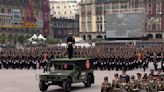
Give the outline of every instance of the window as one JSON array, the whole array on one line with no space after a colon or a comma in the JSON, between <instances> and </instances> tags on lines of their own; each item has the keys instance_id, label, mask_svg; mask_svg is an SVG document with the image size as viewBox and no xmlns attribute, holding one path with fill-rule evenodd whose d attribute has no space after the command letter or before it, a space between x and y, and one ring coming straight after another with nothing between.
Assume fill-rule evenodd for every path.
<instances>
[{"instance_id":1,"label":"window","mask_svg":"<svg viewBox=\"0 0 164 92\"><path fill-rule=\"evenodd\" d=\"M148 14L151 14L151 10L149 10Z\"/></svg>"},{"instance_id":2,"label":"window","mask_svg":"<svg viewBox=\"0 0 164 92\"><path fill-rule=\"evenodd\" d=\"M161 30L160 25L161 24L157 24L156 26L156 30L159 31Z\"/></svg>"},{"instance_id":3,"label":"window","mask_svg":"<svg viewBox=\"0 0 164 92\"><path fill-rule=\"evenodd\" d=\"M149 7L151 7L151 4L149 4Z\"/></svg>"},{"instance_id":4,"label":"window","mask_svg":"<svg viewBox=\"0 0 164 92\"><path fill-rule=\"evenodd\" d=\"M56 14L56 12L53 12L53 14Z\"/></svg>"},{"instance_id":5,"label":"window","mask_svg":"<svg viewBox=\"0 0 164 92\"><path fill-rule=\"evenodd\" d=\"M64 64L63 66L63 70L73 70L74 68L74 66L69 64Z\"/></svg>"},{"instance_id":6,"label":"window","mask_svg":"<svg viewBox=\"0 0 164 92\"><path fill-rule=\"evenodd\" d=\"M50 71L61 70L62 70L62 69L61 65L58 65L54 64L56 65L51 65L50 67Z\"/></svg>"},{"instance_id":7,"label":"window","mask_svg":"<svg viewBox=\"0 0 164 92\"><path fill-rule=\"evenodd\" d=\"M3 8L1 8L1 13L5 13L5 9Z\"/></svg>"},{"instance_id":8,"label":"window","mask_svg":"<svg viewBox=\"0 0 164 92\"><path fill-rule=\"evenodd\" d=\"M99 21L99 17L97 17L97 21Z\"/></svg>"},{"instance_id":9,"label":"window","mask_svg":"<svg viewBox=\"0 0 164 92\"><path fill-rule=\"evenodd\" d=\"M9 7L8 9L8 13L11 13L11 9Z\"/></svg>"},{"instance_id":10,"label":"window","mask_svg":"<svg viewBox=\"0 0 164 92\"><path fill-rule=\"evenodd\" d=\"M58 9L60 9L60 6L55 7Z\"/></svg>"},{"instance_id":11,"label":"window","mask_svg":"<svg viewBox=\"0 0 164 92\"><path fill-rule=\"evenodd\" d=\"M99 25L97 23L97 32L99 32Z\"/></svg>"}]
</instances>

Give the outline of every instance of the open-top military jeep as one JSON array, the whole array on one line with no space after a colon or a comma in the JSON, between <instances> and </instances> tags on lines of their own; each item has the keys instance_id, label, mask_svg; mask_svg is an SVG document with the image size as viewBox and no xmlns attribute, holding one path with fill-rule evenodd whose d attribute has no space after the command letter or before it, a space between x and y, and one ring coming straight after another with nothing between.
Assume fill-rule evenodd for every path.
<instances>
[{"instance_id":1,"label":"open-top military jeep","mask_svg":"<svg viewBox=\"0 0 164 92\"><path fill-rule=\"evenodd\" d=\"M93 59L81 58L75 58L71 59L65 58L61 58L63 59L55 59L51 60L48 62L47 71L46 73L42 74L39 75L39 86L41 91L46 91L50 85L57 85L61 87L62 87L64 92L67 92L71 91L71 84L74 83L78 83L83 82L85 87L90 87L92 83L94 83L93 66Z\"/></svg>"}]
</instances>

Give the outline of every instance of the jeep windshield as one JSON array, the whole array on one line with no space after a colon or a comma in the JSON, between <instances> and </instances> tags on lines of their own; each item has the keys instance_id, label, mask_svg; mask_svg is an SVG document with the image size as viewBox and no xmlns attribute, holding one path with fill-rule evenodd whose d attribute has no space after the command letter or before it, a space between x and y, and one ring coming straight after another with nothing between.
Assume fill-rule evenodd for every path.
<instances>
[{"instance_id":1,"label":"jeep windshield","mask_svg":"<svg viewBox=\"0 0 164 92\"><path fill-rule=\"evenodd\" d=\"M51 64L50 67L50 71L61 70L73 70L74 69L74 65L72 64Z\"/></svg>"}]
</instances>

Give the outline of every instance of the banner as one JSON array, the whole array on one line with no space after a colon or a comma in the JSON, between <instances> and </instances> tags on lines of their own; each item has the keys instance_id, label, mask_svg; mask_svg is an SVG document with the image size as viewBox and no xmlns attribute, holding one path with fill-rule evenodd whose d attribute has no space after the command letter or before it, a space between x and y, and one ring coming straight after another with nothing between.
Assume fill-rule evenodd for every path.
<instances>
[{"instance_id":1,"label":"banner","mask_svg":"<svg viewBox=\"0 0 164 92\"><path fill-rule=\"evenodd\" d=\"M44 36L46 36L47 37L49 33L49 0L42 0L42 8L43 22L43 26L44 24L43 28Z\"/></svg>"}]
</instances>

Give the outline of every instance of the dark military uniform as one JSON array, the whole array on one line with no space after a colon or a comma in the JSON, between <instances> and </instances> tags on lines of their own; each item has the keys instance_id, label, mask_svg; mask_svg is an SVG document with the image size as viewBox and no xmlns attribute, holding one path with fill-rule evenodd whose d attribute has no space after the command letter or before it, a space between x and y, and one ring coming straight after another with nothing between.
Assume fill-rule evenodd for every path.
<instances>
[{"instance_id":1,"label":"dark military uniform","mask_svg":"<svg viewBox=\"0 0 164 92\"><path fill-rule=\"evenodd\" d=\"M71 59L73 56L73 44L75 43L75 39L71 36L70 35L67 39L68 48L67 49L68 53L68 57Z\"/></svg>"}]
</instances>

